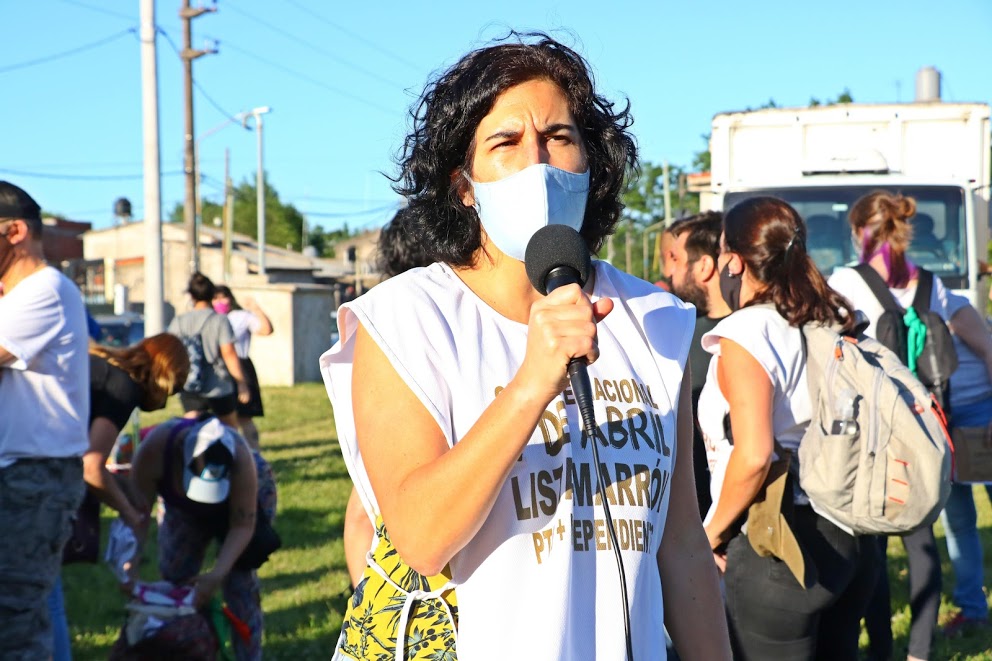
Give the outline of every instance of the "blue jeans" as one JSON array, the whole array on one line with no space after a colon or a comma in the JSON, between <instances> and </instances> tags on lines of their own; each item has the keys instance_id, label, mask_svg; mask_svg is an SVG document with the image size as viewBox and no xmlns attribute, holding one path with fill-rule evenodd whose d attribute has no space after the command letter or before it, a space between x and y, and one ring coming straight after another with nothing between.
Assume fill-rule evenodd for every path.
<instances>
[{"instance_id":1,"label":"blue jeans","mask_svg":"<svg viewBox=\"0 0 992 661\"><path fill-rule=\"evenodd\" d=\"M983 552L977 528L977 518L972 484L952 484L950 497L941 516L945 531L949 557L954 571L955 585L952 596L953 601L967 618L984 619L988 616L988 604L984 593ZM992 422L992 397L975 403L953 407L952 427L982 427ZM984 485L988 496L992 501L992 485Z\"/></svg>"},{"instance_id":2,"label":"blue jeans","mask_svg":"<svg viewBox=\"0 0 992 661\"><path fill-rule=\"evenodd\" d=\"M64 597L61 578L60 575L56 580L54 588L49 594L47 600L53 635L53 661L71 661L71 649L69 632L64 604Z\"/></svg>"}]
</instances>

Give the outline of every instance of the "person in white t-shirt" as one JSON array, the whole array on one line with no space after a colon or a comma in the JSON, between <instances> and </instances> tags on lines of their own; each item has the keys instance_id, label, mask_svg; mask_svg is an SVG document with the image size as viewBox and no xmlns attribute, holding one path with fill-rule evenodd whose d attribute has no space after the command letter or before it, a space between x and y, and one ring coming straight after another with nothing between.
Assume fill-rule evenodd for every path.
<instances>
[{"instance_id":1,"label":"person in white t-shirt","mask_svg":"<svg viewBox=\"0 0 992 661\"><path fill-rule=\"evenodd\" d=\"M0 430L0 593L0 659L46 659L52 655L52 632L46 600L59 574L63 547L70 534L70 521L84 494L82 456L88 448L89 384L88 334L83 300L75 284L45 262L41 239L43 229L39 205L21 188L0 180L0 405L3 409Z\"/></svg>"},{"instance_id":2,"label":"person in white t-shirt","mask_svg":"<svg viewBox=\"0 0 992 661\"><path fill-rule=\"evenodd\" d=\"M769 197L756 197L741 202L726 213L719 262L722 295L733 312L702 338L703 347L714 354L697 408L710 463L713 504L704 524L717 565L725 570L726 599L735 659L856 659L861 618L877 576L878 550L871 538L856 538L814 511L798 482L798 447L812 416L800 326L807 323L840 324L848 331L853 325L853 308L828 287L806 250L806 226L796 211L784 201ZM742 521L766 485L778 447L790 452L791 460L781 500L781 513L798 542L803 568L783 551L783 558L759 556L745 533L738 534Z\"/></svg>"},{"instance_id":3,"label":"person in white t-shirt","mask_svg":"<svg viewBox=\"0 0 992 661\"><path fill-rule=\"evenodd\" d=\"M730 659L717 577L701 528L693 485L691 396L685 366L693 325L693 308L657 288L597 261L586 287L568 284L543 297L530 282L523 262L530 237L549 223L575 228L591 253L600 249L620 218L625 175L637 163L628 110L596 94L587 64L576 52L546 36L514 34L500 43L471 52L429 84L414 113L414 128L406 139L397 189L407 197L412 227L434 263L388 279L338 311L342 340L320 358L346 463L367 510L376 520L377 545L351 601L336 653L340 659L402 654L406 658L622 660L626 655L621 580L614 552L621 556L629 598L630 646L637 660L665 659L665 623L682 659ZM586 362L595 395L597 429L584 435L565 369L573 357ZM604 501L612 512L616 543L610 539ZM597 472L606 479L603 495L597 487ZM601 463L591 461L594 442Z\"/></svg>"},{"instance_id":4,"label":"person in white t-shirt","mask_svg":"<svg viewBox=\"0 0 992 661\"><path fill-rule=\"evenodd\" d=\"M253 417L264 417L264 411L258 378L254 364L249 355L252 335L266 336L272 334L273 327L269 318L255 300L250 296L244 299L244 308L240 305L228 286L222 284L216 286L212 306L216 312L227 316L234 334L234 345L249 392L249 398L247 402L238 401L236 408L238 424L245 439L254 450L259 450L260 446L258 430L253 421Z\"/></svg>"}]
</instances>

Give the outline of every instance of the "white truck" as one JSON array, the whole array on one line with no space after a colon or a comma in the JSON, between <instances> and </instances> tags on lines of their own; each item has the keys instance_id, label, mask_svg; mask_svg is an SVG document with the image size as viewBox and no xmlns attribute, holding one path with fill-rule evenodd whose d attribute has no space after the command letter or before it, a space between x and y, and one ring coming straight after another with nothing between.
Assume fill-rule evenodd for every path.
<instances>
[{"instance_id":1,"label":"white truck","mask_svg":"<svg viewBox=\"0 0 992 661\"><path fill-rule=\"evenodd\" d=\"M987 303L988 280L980 278L979 262L988 260L990 180L990 106L976 103L948 103L936 101L897 104L844 104L805 108L779 108L717 114L712 121L710 186L701 196L702 209L726 210L747 197L770 194L790 202L808 223L808 251L825 274L856 259L846 214L856 199L873 190L884 189L915 197L917 204L913 242L908 256L917 264L938 274L947 286L968 297L982 311Z\"/></svg>"}]
</instances>

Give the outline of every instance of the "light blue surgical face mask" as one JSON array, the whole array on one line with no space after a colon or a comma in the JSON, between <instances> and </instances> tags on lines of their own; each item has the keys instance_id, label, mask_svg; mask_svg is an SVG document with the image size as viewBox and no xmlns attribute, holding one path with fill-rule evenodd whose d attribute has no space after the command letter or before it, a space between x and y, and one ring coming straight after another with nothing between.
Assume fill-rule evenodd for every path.
<instances>
[{"instance_id":1,"label":"light blue surgical face mask","mask_svg":"<svg viewBox=\"0 0 992 661\"><path fill-rule=\"evenodd\" d=\"M523 262L528 241L542 227L552 224L564 224L579 232L582 227L589 187L589 171L577 174L545 164L535 164L500 180L488 183L475 182L465 176L472 183L476 209L484 229L492 242L507 256Z\"/></svg>"}]
</instances>

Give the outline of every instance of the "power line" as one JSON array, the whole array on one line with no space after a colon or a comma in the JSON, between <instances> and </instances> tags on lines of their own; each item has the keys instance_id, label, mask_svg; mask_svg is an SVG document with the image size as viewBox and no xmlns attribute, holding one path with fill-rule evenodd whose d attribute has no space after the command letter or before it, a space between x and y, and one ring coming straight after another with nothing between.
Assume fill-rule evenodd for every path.
<instances>
[{"instance_id":1,"label":"power line","mask_svg":"<svg viewBox=\"0 0 992 661\"><path fill-rule=\"evenodd\" d=\"M0 68L0 74L49 62L73 55L102 46L118 39L128 34L136 34L136 28L128 28L130 29L115 33L99 40L64 51L46 56L9 65Z\"/></svg>"},{"instance_id":2,"label":"power line","mask_svg":"<svg viewBox=\"0 0 992 661\"><path fill-rule=\"evenodd\" d=\"M235 122L239 121L234 114L228 112L194 79L193 86L213 108L226 118ZM157 27L157 32L163 36L171 48L180 59L182 58L181 51L166 30Z\"/></svg>"},{"instance_id":3,"label":"power line","mask_svg":"<svg viewBox=\"0 0 992 661\"><path fill-rule=\"evenodd\" d=\"M349 212L322 212L308 211L300 210L305 215L317 218L348 218L358 216L362 216L381 213L387 211L399 209L401 205L400 203L394 203L385 206L361 211Z\"/></svg>"},{"instance_id":4,"label":"power line","mask_svg":"<svg viewBox=\"0 0 992 661\"><path fill-rule=\"evenodd\" d=\"M61 2L90 10L96 12L128 20L133 23L137 22L137 17L132 16L106 9L102 7L95 6L76 0L60 0Z\"/></svg>"},{"instance_id":5,"label":"power line","mask_svg":"<svg viewBox=\"0 0 992 661\"><path fill-rule=\"evenodd\" d=\"M17 176L32 178L63 180L98 181L134 180L143 178L144 173L128 174L100 175L82 174L64 174L32 172L5 168L0 168L0 173ZM185 173L181 170L162 172L162 176L173 176Z\"/></svg>"},{"instance_id":6,"label":"power line","mask_svg":"<svg viewBox=\"0 0 992 661\"><path fill-rule=\"evenodd\" d=\"M192 81L194 87L208 103L210 105L219 113L233 122L239 122L240 120L234 115L228 112L214 100L196 80Z\"/></svg>"},{"instance_id":7,"label":"power line","mask_svg":"<svg viewBox=\"0 0 992 661\"><path fill-rule=\"evenodd\" d=\"M362 198L346 198L328 197L308 195L297 195L294 199L317 202L344 204L364 204L370 202L381 204L390 202L384 199L376 200L370 200Z\"/></svg>"},{"instance_id":8,"label":"power line","mask_svg":"<svg viewBox=\"0 0 992 661\"><path fill-rule=\"evenodd\" d=\"M217 43L247 57L329 91L348 98L390 115L395 115L394 111L385 108L373 102L348 92L274 61L262 57L247 49L241 48L230 42L217 40ZM159 28L160 33L166 38L172 48L178 53L178 48L165 29ZM215 104L216 109L230 119L236 119L231 115ZM197 88L205 95L202 88Z\"/></svg>"},{"instance_id":9,"label":"power line","mask_svg":"<svg viewBox=\"0 0 992 661\"><path fill-rule=\"evenodd\" d=\"M246 49L243 49L225 40L222 45L247 57L284 72L290 75L337 94L346 97L380 111L391 116L396 114L394 110L388 109L373 102L355 95L278 63L265 59Z\"/></svg>"},{"instance_id":10,"label":"power line","mask_svg":"<svg viewBox=\"0 0 992 661\"><path fill-rule=\"evenodd\" d=\"M391 52L369 40L333 22L294 0L285 0L290 4L321 22L331 27L364 44L368 47L408 67L412 70L419 71L419 67L412 64L406 58Z\"/></svg>"},{"instance_id":11,"label":"power line","mask_svg":"<svg viewBox=\"0 0 992 661\"><path fill-rule=\"evenodd\" d=\"M338 63L355 70L369 77L392 86L403 89L403 85L346 60L312 43L302 39L298 35L277 27L270 22L254 16L232 4L225 6L225 9L241 15L253 21L274 32L283 36L297 44L302 45Z\"/></svg>"}]
</instances>

